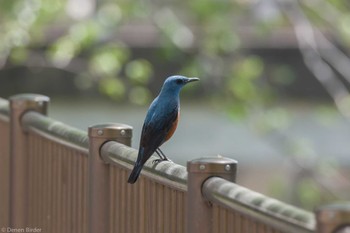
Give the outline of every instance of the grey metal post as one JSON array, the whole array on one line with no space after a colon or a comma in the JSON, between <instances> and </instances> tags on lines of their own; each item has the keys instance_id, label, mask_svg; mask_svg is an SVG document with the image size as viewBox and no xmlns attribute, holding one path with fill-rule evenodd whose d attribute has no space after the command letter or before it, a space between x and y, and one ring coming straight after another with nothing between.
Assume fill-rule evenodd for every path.
<instances>
[{"instance_id":1,"label":"grey metal post","mask_svg":"<svg viewBox=\"0 0 350 233\"><path fill-rule=\"evenodd\" d=\"M46 115L49 101L49 97L35 94L21 94L10 97L10 227L12 228L25 229L25 211L26 179L26 164L27 159L26 157L27 145L25 133L22 128L21 118L25 112L32 110Z\"/></svg>"},{"instance_id":2,"label":"grey metal post","mask_svg":"<svg viewBox=\"0 0 350 233\"><path fill-rule=\"evenodd\" d=\"M187 162L188 179L188 183L187 214L187 233L210 233L212 228L212 213L210 204L203 198L202 191L202 183L210 177L216 176L217 177L221 177L230 181L235 182L236 177L237 165L237 161L219 156L213 157L196 159L191 161Z\"/></svg>"},{"instance_id":3,"label":"grey metal post","mask_svg":"<svg viewBox=\"0 0 350 233\"><path fill-rule=\"evenodd\" d=\"M317 230L318 233L341 233L350 232L350 203L341 203L337 204L333 204L327 205L321 207L316 210Z\"/></svg>"},{"instance_id":4,"label":"grey metal post","mask_svg":"<svg viewBox=\"0 0 350 233\"><path fill-rule=\"evenodd\" d=\"M105 232L109 232L109 180L109 165L103 161L100 155L100 150L103 144L109 141L116 141L129 146L131 145L132 131L132 127L124 124L100 124L89 127L88 131L89 137L89 170L88 199L89 203L88 214L88 233Z\"/></svg>"}]
</instances>

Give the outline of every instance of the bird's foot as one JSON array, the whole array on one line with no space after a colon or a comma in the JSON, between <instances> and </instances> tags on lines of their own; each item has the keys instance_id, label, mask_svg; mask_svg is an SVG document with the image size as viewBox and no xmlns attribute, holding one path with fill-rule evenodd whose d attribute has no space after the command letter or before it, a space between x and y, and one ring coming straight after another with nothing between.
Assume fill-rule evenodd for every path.
<instances>
[{"instance_id":1,"label":"bird's foot","mask_svg":"<svg viewBox=\"0 0 350 233\"><path fill-rule=\"evenodd\" d=\"M153 164L157 164L161 162L168 161L169 162L173 162L171 160L167 159L156 159L152 161Z\"/></svg>"},{"instance_id":2,"label":"bird's foot","mask_svg":"<svg viewBox=\"0 0 350 233\"><path fill-rule=\"evenodd\" d=\"M173 161L168 158L161 150L160 148L157 148L155 152L156 152L160 159L157 160L166 161L173 162ZM161 161L157 161L159 162Z\"/></svg>"}]
</instances>

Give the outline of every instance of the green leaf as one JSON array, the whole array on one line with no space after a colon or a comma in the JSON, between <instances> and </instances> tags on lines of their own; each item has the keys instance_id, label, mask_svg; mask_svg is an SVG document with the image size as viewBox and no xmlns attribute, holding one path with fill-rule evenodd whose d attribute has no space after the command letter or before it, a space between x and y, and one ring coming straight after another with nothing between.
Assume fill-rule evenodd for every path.
<instances>
[{"instance_id":1,"label":"green leaf","mask_svg":"<svg viewBox=\"0 0 350 233\"><path fill-rule=\"evenodd\" d=\"M123 82L120 79L116 78L107 77L102 79L99 84L99 90L103 93L111 98L111 99L116 100L120 100L125 94L125 86Z\"/></svg>"},{"instance_id":2,"label":"green leaf","mask_svg":"<svg viewBox=\"0 0 350 233\"><path fill-rule=\"evenodd\" d=\"M124 63L129 57L129 50L120 44L114 43L112 44L107 44L107 45L97 49L93 54L90 59L89 66L89 70L94 74L102 76L106 75L109 76L113 76L119 73Z\"/></svg>"},{"instance_id":3,"label":"green leaf","mask_svg":"<svg viewBox=\"0 0 350 233\"><path fill-rule=\"evenodd\" d=\"M75 43L80 45L81 48L83 48L91 46L93 42L97 39L98 32L98 25L92 21L86 21L81 23L75 24L70 28L69 33L70 37Z\"/></svg>"},{"instance_id":4,"label":"green leaf","mask_svg":"<svg viewBox=\"0 0 350 233\"><path fill-rule=\"evenodd\" d=\"M54 65L58 67L64 67L68 65L75 55L76 51L79 50L78 45L72 40L68 37L63 37L61 38L55 42L48 52L48 54L50 58Z\"/></svg>"},{"instance_id":5,"label":"green leaf","mask_svg":"<svg viewBox=\"0 0 350 233\"><path fill-rule=\"evenodd\" d=\"M126 72L127 77L133 82L137 84L147 84L153 74L153 68L151 64L151 63L144 59L137 59L127 63L125 72Z\"/></svg>"},{"instance_id":6,"label":"green leaf","mask_svg":"<svg viewBox=\"0 0 350 233\"><path fill-rule=\"evenodd\" d=\"M107 52L102 52L97 54L93 56L90 62L90 70L94 73L101 76L106 75L113 75L117 74L120 70L121 68L121 64L117 57L112 52L106 51Z\"/></svg>"}]
</instances>

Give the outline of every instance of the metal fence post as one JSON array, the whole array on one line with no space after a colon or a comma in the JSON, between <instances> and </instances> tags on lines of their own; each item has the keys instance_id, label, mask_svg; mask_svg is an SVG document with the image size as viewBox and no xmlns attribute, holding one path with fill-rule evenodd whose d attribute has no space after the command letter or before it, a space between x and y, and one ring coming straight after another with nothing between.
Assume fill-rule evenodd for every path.
<instances>
[{"instance_id":1,"label":"metal fence post","mask_svg":"<svg viewBox=\"0 0 350 233\"><path fill-rule=\"evenodd\" d=\"M340 204L332 204L324 206L321 207L316 210L317 230L318 233L341 233L350 232L350 203L344 203Z\"/></svg>"},{"instance_id":2,"label":"metal fence post","mask_svg":"<svg viewBox=\"0 0 350 233\"><path fill-rule=\"evenodd\" d=\"M211 232L212 226L212 213L210 204L203 198L202 191L202 185L204 181L210 177L216 176L221 177L230 181L235 182L236 177L237 165L237 161L219 156L215 157L197 159L187 162L188 180L187 214L187 233L207 233Z\"/></svg>"},{"instance_id":3,"label":"metal fence post","mask_svg":"<svg viewBox=\"0 0 350 233\"><path fill-rule=\"evenodd\" d=\"M26 154L27 149L25 132L23 130L21 122L21 118L25 112L32 110L46 115L49 101L49 97L35 94L21 94L10 97L10 228L25 229L25 209L26 201L25 203L26 193L26 163L27 159Z\"/></svg>"},{"instance_id":4,"label":"metal fence post","mask_svg":"<svg viewBox=\"0 0 350 233\"><path fill-rule=\"evenodd\" d=\"M89 127L88 131L89 139L89 170L88 199L89 203L88 216L88 233L105 232L109 232L109 169L109 165L103 161L100 155L100 150L103 144L109 141L116 141L129 146L131 145L132 131L132 127L124 124L100 124Z\"/></svg>"}]
</instances>

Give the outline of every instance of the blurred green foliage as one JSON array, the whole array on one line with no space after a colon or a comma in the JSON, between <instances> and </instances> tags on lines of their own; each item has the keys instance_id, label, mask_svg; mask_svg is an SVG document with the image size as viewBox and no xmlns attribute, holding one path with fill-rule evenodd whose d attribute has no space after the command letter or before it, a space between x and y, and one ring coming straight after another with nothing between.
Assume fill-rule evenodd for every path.
<instances>
[{"instance_id":1,"label":"blurred green foliage","mask_svg":"<svg viewBox=\"0 0 350 233\"><path fill-rule=\"evenodd\" d=\"M74 0L63 1L59 0L12 0L2 1L0 11L0 67L21 66L45 66L68 70L75 73L75 84L81 91L96 88L106 96L116 101L127 101L140 105L148 104L153 96L150 85L157 80L160 84L165 77L156 77L159 64L176 64L176 73L200 77L202 87L218 104L222 104L233 117L242 116L249 112L254 130L266 135L273 135L277 132L284 132L288 129L289 117L283 108L265 109L273 102L275 94L271 85L288 86L296 80L296 74L288 64L278 64L273 67L268 67L260 56L248 54L243 46L245 42L240 36L239 30L245 27L252 30L254 35L262 39L277 30L291 26L275 4L270 7L270 13L257 13L264 1L193 0L189 1L136 1L122 0L118 1L106 0L98 1L86 0L86 4L74 5ZM316 0L304 2L305 11L312 23L320 27L332 27L332 31L344 43L350 43L350 15L347 1L339 0L328 0L321 4ZM305 206L314 206L322 199L321 195L322 189L308 175L298 181L296 186L298 202ZM124 37L127 29L135 25L145 26L146 31L138 30L132 35L138 42L137 46L155 46L154 54L148 56L155 58L158 65L141 56L135 56L133 51L135 44ZM284 145L287 152L297 161L299 155L312 156L312 148L305 142L293 139ZM142 44L142 38L147 38L144 32L157 35L150 44ZM322 12L328 9L332 13L330 17ZM277 189L282 189L282 185L276 185ZM147 31L149 24L153 27Z\"/></svg>"},{"instance_id":2,"label":"blurred green foliage","mask_svg":"<svg viewBox=\"0 0 350 233\"><path fill-rule=\"evenodd\" d=\"M264 61L256 55L246 54L242 46L245 42L239 34L243 28L253 29L254 35L262 38L281 28L291 27L282 13L278 12L276 4L259 2L261 1L196 0L185 2L128 1L124 0L116 2L111 0L98 1L92 0L81 1L75 0L59 1L27 0L4 1L0 10L1 25L0 30L0 66L22 65L51 66L76 72L76 86L84 90L98 86L101 92L115 100L128 101L138 104L148 103L152 95L149 89L152 82L166 77L156 77L156 66L145 59L146 57L137 57L133 54L134 44L125 39L126 28L136 25L145 25L146 29L131 35L138 38L138 46L149 46L142 43L143 33L155 33L156 37L151 45L157 48L152 56L157 58L151 62L177 63L177 72L189 76L199 76L204 86L214 87L213 96L223 98L234 116L240 116L259 105L269 103L274 95L271 85L290 85L295 79L295 75L288 64L282 64L278 67L266 69ZM339 23L335 31L347 41L349 32L347 6L343 1L328 0L327 3L337 12ZM329 19L320 13L315 0L306 4L305 10L310 17L310 20L318 25L327 26ZM269 14L259 11L266 8L265 4L273 10ZM147 32L147 25L152 27ZM135 100L142 97L147 99Z\"/></svg>"},{"instance_id":3,"label":"blurred green foliage","mask_svg":"<svg viewBox=\"0 0 350 233\"><path fill-rule=\"evenodd\" d=\"M122 39L125 27L135 23L153 25L159 33L157 40L153 42L156 47L157 59L166 63L177 63L181 60L177 73L192 76L198 76L202 78L204 85L212 85L214 79L222 80L221 84L228 89L222 93L229 99L234 98L238 104L237 113L243 111L246 102L253 102L260 99L261 91L259 78L264 70L263 60L256 56L241 56L235 60L230 57L240 49L241 42L236 29L250 11L250 5L241 3L223 0L219 1L208 0L204 1L177 2L170 5L141 1L102 1L98 2L87 0L93 8L87 10L83 6L71 5L75 0L63 1L53 1L33 0L25 1L16 0L3 3L1 10L0 66L18 65L33 65L37 67L36 60L45 60L38 65L51 66L76 72L76 86L83 90L98 86L100 91L107 96L115 100L129 101L137 104L145 104L149 102L152 95L149 89L151 82L166 77L155 77L155 67L144 57L135 57L132 53L133 45ZM84 13L85 9L85 15L74 13L80 10ZM142 38L144 35L133 35Z\"/></svg>"}]
</instances>

